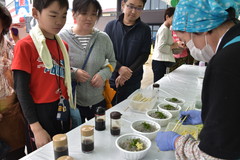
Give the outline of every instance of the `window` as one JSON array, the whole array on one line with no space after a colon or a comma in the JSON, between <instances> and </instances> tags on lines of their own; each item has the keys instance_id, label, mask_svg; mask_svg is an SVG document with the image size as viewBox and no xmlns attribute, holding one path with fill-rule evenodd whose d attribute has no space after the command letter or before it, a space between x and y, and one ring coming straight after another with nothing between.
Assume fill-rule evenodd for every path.
<instances>
[{"instance_id":1,"label":"window","mask_svg":"<svg viewBox=\"0 0 240 160\"><path fill-rule=\"evenodd\" d=\"M148 0L145 5L144 10L153 10L166 9L168 7L167 3L162 0Z\"/></svg>"},{"instance_id":2,"label":"window","mask_svg":"<svg viewBox=\"0 0 240 160\"><path fill-rule=\"evenodd\" d=\"M151 33L152 37L151 40L152 38L152 44L154 45L156 37L157 32L159 28L161 25L149 25L151 29Z\"/></svg>"}]
</instances>

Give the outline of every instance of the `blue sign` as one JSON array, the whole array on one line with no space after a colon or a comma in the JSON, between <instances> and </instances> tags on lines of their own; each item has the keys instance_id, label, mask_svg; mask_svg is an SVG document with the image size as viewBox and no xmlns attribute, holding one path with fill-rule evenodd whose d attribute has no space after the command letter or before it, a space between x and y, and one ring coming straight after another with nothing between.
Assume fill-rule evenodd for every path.
<instances>
[{"instance_id":1,"label":"blue sign","mask_svg":"<svg viewBox=\"0 0 240 160\"><path fill-rule=\"evenodd\" d=\"M15 0L15 7L16 15L20 14L23 15L28 15L26 14L30 13L29 6L29 0Z\"/></svg>"}]
</instances>

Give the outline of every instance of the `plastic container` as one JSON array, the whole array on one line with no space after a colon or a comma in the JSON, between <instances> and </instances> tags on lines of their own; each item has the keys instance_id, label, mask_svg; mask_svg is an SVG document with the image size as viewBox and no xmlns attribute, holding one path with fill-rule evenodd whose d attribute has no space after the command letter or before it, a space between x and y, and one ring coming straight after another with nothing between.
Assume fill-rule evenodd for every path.
<instances>
[{"instance_id":1,"label":"plastic container","mask_svg":"<svg viewBox=\"0 0 240 160\"><path fill-rule=\"evenodd\" d=\"M122 114L120 112L114 111L110 113L110 129L111 135L118 136L116 135L120 135L121 127L121 119L120 119Z\"/></svg>"},{"instance_id":2,"label":"plastic container","mask_svg":"<svg viewBox=\"0 0 240 160\"><path fill-rule=\"evenodd\" d=\"M155 121L156 122L162 127L166 126L170 121L172 117L172 114L168 111L160 109L154 109L150 110L146 112L146 116L151 120ZM154 112L158 111L164 114L167 118L163 119L155 118L149 115Z\"/></svg>"},{"instance_id":3,"label":"plastic container","mask_svg":"<svg viewBox=\"0 0 240 160\"><path fill-rule=\"evenodd\" d=\"M167 97L169 98L164 98L164 101L171 104L177 104L181 106L183 106L183 105L185 102L185 100L180 98L174 97Z\"/></svg>"},{"instance_id":4,"label":"plastic container","mask_svg":"<svg viewBox=\"0 0 240 160\"><path fill-rule=\"evenodd\" d=\"M53 139L53 143L54 155L55 159L59 159L57 158L64 156L68 156L69 152L68 154L68 143L66 134L58 134L54 136Z\"/></svg>"},{"instance_id":5,"label":"plastic container","mask_svg":"<svg viewBox=\"0 0 240 160\"><path fill-rule=\"evenodd\" d=\"M129 106L131 110L136 112L145 113L147 111L152 109L155 105L157 101L157 99L156 92L154 90L146 89L139 89L134 92L134 93L130 95L128 99L129 99Z\"/></svg>"},{"instance_id":6,"label":"plastic container","mask_svg":"<svg viewBox=\"0 0 240 160\"><path fill-rule=\"evenodd\" d=\"M178 117L181 109L183 108L180 106L181 105L166 103L161 103L156 106L160 109L161 109L169 111L172 115L172 117ZM170 105L174 107L175 108L177 109L173 110L165 109L166 104L167 105Z\"/></svg>"},{"instance_id":7,"label":"plastic container","mask_svg":"<svg viewBox=\"0 0 240 160\"><path fill-rule=\"evenodd\" d=\"M105 109L102 107L98 107L96 111L95 118L95 129L99 131L102 131L106 129L105 118Z\"/></svg>"},{"instance_id":8,"label":"plastic container","mask_svg":"<svg viewBox=\"0 0 240 160\"><path fill-rule=\"evenodd\" d=\"M131 123L131 128L135 133L145 136L151 140L154 140L158 132L160 131L161 127L157 122L150 120L138 120ZM142 125L143 122L144 124L144 122L153 126L157 129L156 130L152 132L142 132L136 129L138 126L138 125Z\"/></svg>"},{"instance_id":9,"label":"plastic container","mask_svg":"<svg viewBox=\"0 0 240 160\"><path fill-rule=\"evenodd\" d=\"M151 141L146 137L138 134L130 133L129 134L125 134L120 136L116 139L115 144L118 149L120 152L120 153L124 159L133 160L137 160L141 159L146 155L149 150L151 146ZM138 151L128 151L120 147L120 144L129 139L137 139L139 138L142 142L143 140L143 142L146 147L144 150Z\"/></svg>"},{"instance_id":10,"label":"plastic container","mask_svg":"<svg viewBox=\"0 0 240 160\"><path fill-rule=\"evenodd\" d=\"M68 156L62 156L57 159L58 160L74 160L72 157Z\"/></svg>"},{"instance_id":11,"label":"plastic container","mask_svg":"<svg viewBox=\"0 0 240 160\"><path fill-rule=\"evenodd\" d=\"M199 131L198 133L198 128L192 125L181 125L175 132L181 135L191 134L195 139L198 139L198 135ZM171 130L175 127L176 123L172 122L169 122L167 126L165 131L173 131Z\"/></svg>"},{"instance_id":12,"label":"plastic container","mask_svg":"<svg viewBox=\"0 0 240 160\"><path fill-rule=\"evenodd\" d=\"M157 100L158 102L159 100L159 96L160 88L160 84L156 83L155 82L152 86L153 90L156 92Z\"/></svg>"},{"instance_id":13,"label":"plastic container","mask_svg":"<svg viewBox=\"0 0 240 160\"><path fill-rule=\"evenodd\" d=\"M93 151L94 149L94 127L89 125L85 125L81 127L81 142L82 152L87 153L89 153Z\"/></svg>"}]
</instances>

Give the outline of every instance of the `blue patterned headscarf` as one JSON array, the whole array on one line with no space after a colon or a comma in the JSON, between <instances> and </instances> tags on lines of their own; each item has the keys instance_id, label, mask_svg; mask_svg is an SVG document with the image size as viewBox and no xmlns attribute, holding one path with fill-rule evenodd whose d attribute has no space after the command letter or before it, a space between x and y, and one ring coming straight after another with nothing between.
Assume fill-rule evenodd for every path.
<instances>
[{"instance_id":1,"label":"blue patterned headscarf","mask_svg":"<svg viewBox=\"0 0 240 160\"><path fill-rule=\"evenodd\" d=\"M226 10L231 7L235 8L236 14L236 18L238 18L240 11L240 0L180 0L180 1L176 7L176 9L174 15L172 29L174 30L190 32L204 32L209 31L215 28L216 28L228 19L228 13Z\"/></svg>"}]
</instances>

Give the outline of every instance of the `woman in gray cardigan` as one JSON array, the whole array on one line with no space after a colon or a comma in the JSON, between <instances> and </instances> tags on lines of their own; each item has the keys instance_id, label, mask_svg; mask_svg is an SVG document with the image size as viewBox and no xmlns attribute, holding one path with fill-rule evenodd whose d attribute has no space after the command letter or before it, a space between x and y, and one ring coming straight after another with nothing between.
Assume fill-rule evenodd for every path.
<instances>
[{"instance_id":1,"label":"woman in gray cardigan","mask_svg":"<svg viewBox=\"0 0 240 160\"><path fill-rule=\"evenodd\" d=\"M105 65L110 64L114 69L116 65L116 61L113 46L111 41L107 34L98 30L94 26L97 21L100 17L102 13L102 8L97 0L73 0L73 17L76 23L72 28L63 30L60 34L61 38L68 43L69 47L69 51L72 70L72 80L78 82L76 86L76 99L77 107L80 111L82 122L84 124L86 117L88 120L94 117L96 109L99 106L106 107L106 103L103 94L104 87L105 81L111 77L111 73L110 68ZM86 64L84 68L83 67L85 60ZM88 54L90 54L87 61Z\"/></svg>"}]
</instances>

